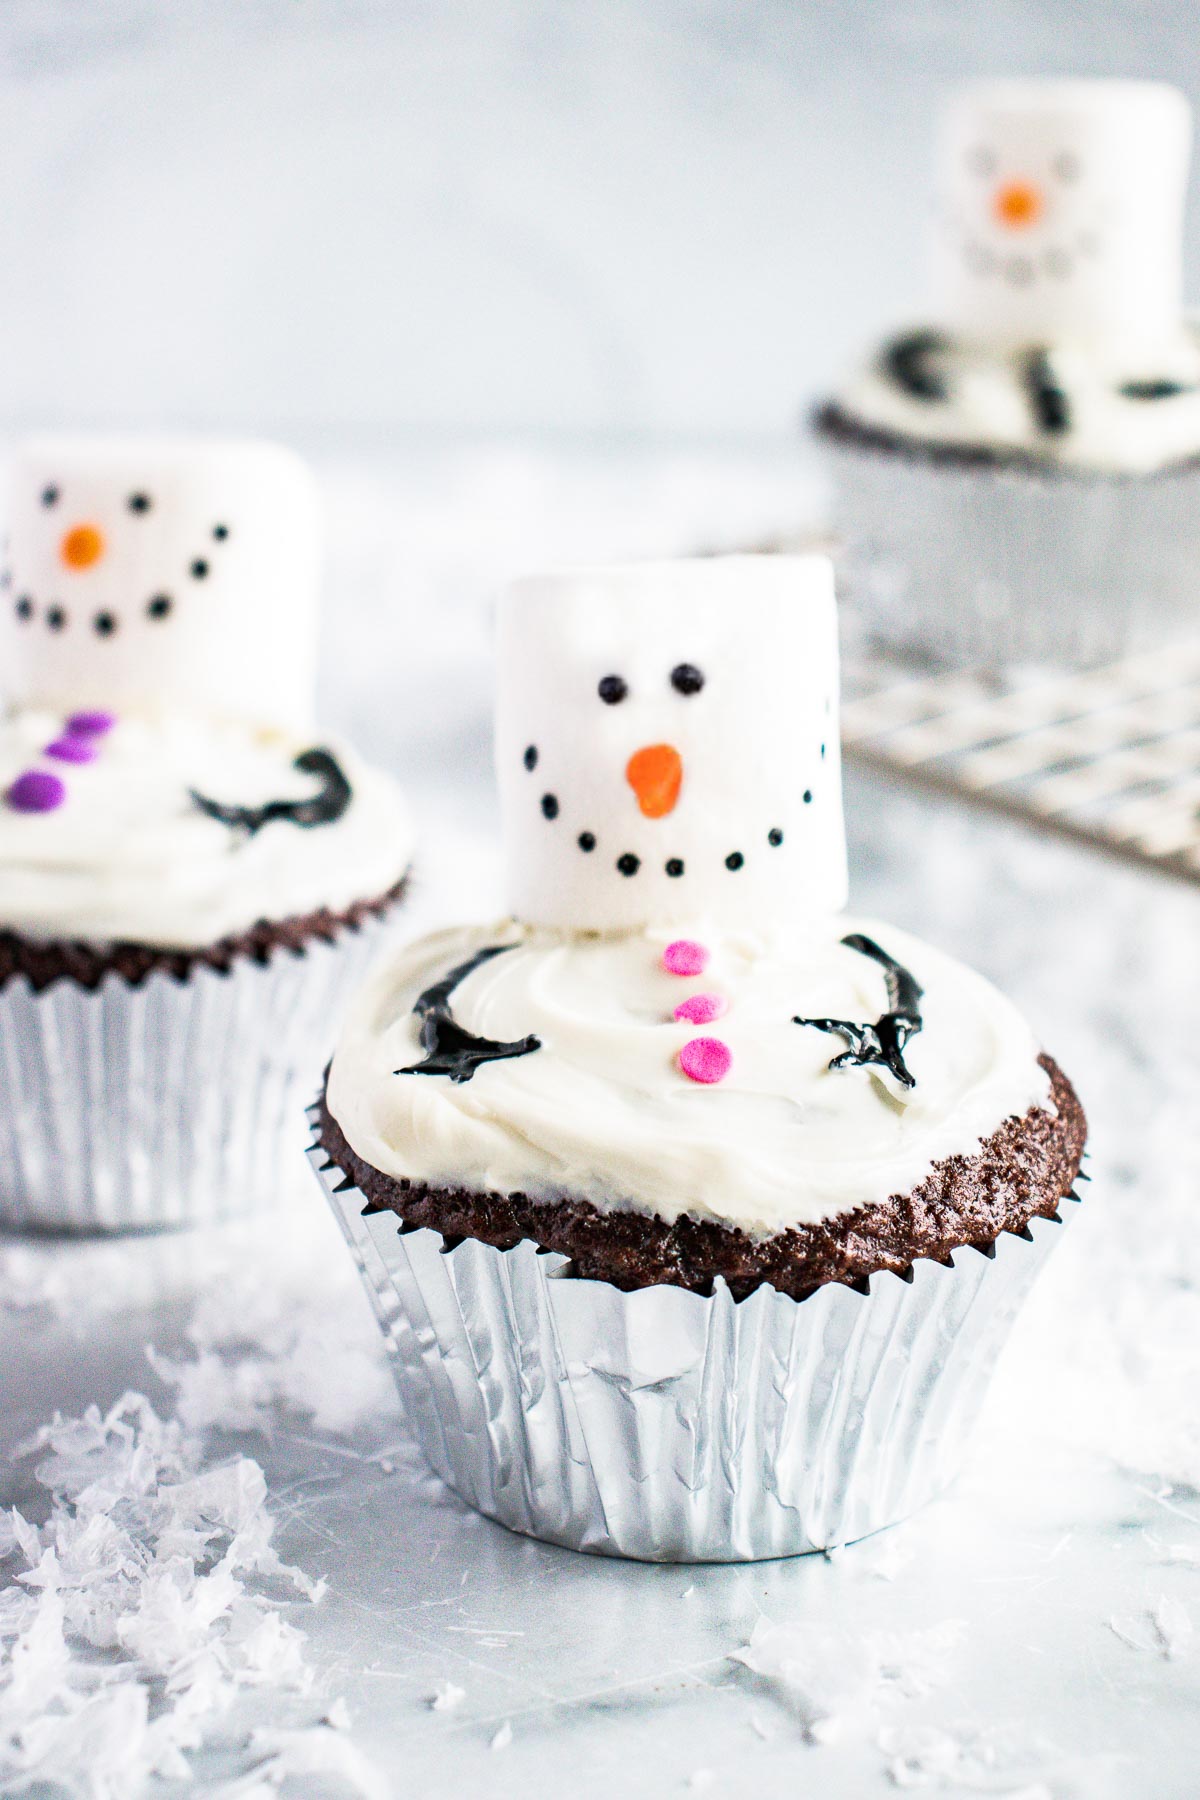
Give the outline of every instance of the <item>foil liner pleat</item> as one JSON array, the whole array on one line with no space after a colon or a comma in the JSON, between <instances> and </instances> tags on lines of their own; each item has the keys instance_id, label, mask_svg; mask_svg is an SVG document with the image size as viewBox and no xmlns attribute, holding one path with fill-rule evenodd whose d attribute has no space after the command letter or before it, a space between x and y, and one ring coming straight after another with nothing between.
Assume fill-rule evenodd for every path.
<instances>
[{"instance_id":1,"label":"foil liner pleat","mask_svg":"<svg viewBox=\"0 0 1200 1800\"><path fill-rule=\"evenodd\" d=\"M157 970L135 986L110 972L93 991L63 978L39 993L21 976L0 987L0 1227L54 1231L120 1231L197 1223L272 1203L306 1143L296 1122L333 1046L339 1012L390 927L387 914L308 943L303 951L275 950L265 962L241 956L225 972L198 964L183 980Z\"/></svg>"},{"instance_id":2,"label":"foil liner pleat","mask_svg":"<svg viewBox=\"0 0 1200 1800\"><path fill-rule=\"evenodd\" d=\"M1024 662L1084 668L1195 636L1197 627L1196 567L1200 558L1200 466L1138 477L952 463L821 438L835 485L835 526L842 546L840 594L880 643L939 665L996 667Z\"/></svg>"},{"instance_id":3,"label":"foil liner pleat","mask_svg":"<svg viewBox=\"0 0 1200 1800\"><path fill-rule=\"evenodd\" d=\"M626 1294L605 1283L572 1278L565 1258L526 1241L504 1253L469 1238L450 1247L436 1231L404 1228L394 1213L370 1206L318 1144L309 1155L351 1248L383 1330L410 1425L431 1468L470 1505L515 1531L576 1549L651 1561L748 1561L820 1550L859 1539L907 1516L945 1488L956 1473L1002 1342L1066 1217L1033 1220L1025 1236L1002 1235L987 1252L960 1249L947 1264L917 1261L909 1278L876 1275L867 1294L831 1283L800 1304L766 1286L737 1304L722 1282L710 1298L663 1286Z\"/></svg>"}]
</instances>

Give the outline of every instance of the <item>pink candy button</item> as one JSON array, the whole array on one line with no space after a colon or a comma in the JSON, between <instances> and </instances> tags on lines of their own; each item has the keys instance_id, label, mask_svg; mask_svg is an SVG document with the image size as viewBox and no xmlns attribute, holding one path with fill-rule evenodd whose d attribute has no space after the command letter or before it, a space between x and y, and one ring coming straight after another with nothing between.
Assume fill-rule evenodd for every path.
<instances>
[{"instance_id":1,"label":"pink candy button","mask_svg":"<svg viewBox=\"0 0 1200 1800\"><path fill-rule=\"evenodd\" d=\"M681 1071L690 1079L700 1084L709 1085L719 1082L729 1073L732 1062L731 1051L721 1040L710 1037L697 1037L687 1042L679 1051L678 1060Z\"/></svg>"},{"instance_id":2,"label":"pink candy button","mask_svg":"<svg viewBox=\"0 0 1200 1800\"><path fill-rule=\"evenodd\" d=\"M713 1022L723 1016L728 1010L728 1001L722 996L710 993L700 993L692 996L678 1004L674 1010L674 1018L678 1021L699 1025Z\"/></svg>"},{"instance_id":3,"label":"pink candy button","mask_svg":"<svg viewBox=\"0 0 1200 1800\"><path fill-rule=\"evenodd\" d=\"M54 810L63 803L66 797L66 787L62 780L52 772L35 770L23 773L11 784L6 795L7 803L13 810L26 813L42 813Z\"/></svg>"},{"instance_id":4,"label":"pink candy button","mask_svg":"<svg viewBox=\"0 0 1200 1800\"><path fill-rule=\"evenodd\" d=\"M99 749L93 737L73 734L68 732L46 746L45 754L57 760L74 764L85 764L96 760L99 754Z\"/></svg>"},{"instance_id":5,"label":"pink candy button","mask_svg":"<svg viewBox=\"0 0 1200 1800\"><path fill-rule=\"evenodd\" d=\"M662 954L662 966L670 973L686 977L699 976L707 968L711 955L706 947L693 940L680 939L669 943Z\"/></svg>"},{"instance_id":6,"label":"pink candy button","mask_svg":"<svg viewBox=\"0 0 1200 1800\"><path fill-rule=\"evenodd\" d=\"M95 736L102 736L111 730L117 722L116 715L108 711L96 710L74 712L66 721L67 732L74 735Z\"/></svg>"}]
</instances>

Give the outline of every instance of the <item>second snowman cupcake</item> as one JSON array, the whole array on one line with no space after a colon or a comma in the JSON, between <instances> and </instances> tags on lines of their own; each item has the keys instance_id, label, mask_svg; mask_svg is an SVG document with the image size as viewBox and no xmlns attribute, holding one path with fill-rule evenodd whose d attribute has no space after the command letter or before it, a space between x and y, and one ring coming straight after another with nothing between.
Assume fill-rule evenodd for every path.
<instances>
[{"instance_id":1,"label":"second snowman cupcake","mask_svg":"<svg viewBox=\"0 0 1200 1800\"><path fill-rule=\"evenodd\" d=\"M926 315L879 344L817 415L816 428L834 476L836 523L847 552L848 589L873 633L934 663L1092 664L1196 635L1195 569L1200 537L1200 335L1182 307L1182 239L1190 134L1188 103L1176 89L1154 82L1054 79L983 83L960 90L945 110L939 140L937 206Z\"/></svg>"},{"instance_id":2,"label":"second snowman cupcake","mask_svg":"<svg viewBox=\"0 0 1200 1800\"><path fill-rule=\"evenodd\" d=\"M901 1517L947 1483L1015 1308L1053 1240L1081 1158L1085 1125L1074 1091L1011 1004L975 973L884 923L841 915L847 881L838 758L835 612L829 563L813 558L726 559L586 571L517 583L500 611L497 751L512 918L425 937L385 963L350 1009L316 1118L321 1176L374 1296L413 1422L430 1463L470 1503L517 1529L580 1548L654 1559L738 1560L845 1543Z\"/></svg>"},{"instance_id":3,"label":"second snowman cupcake","mask_svg":"<svg viewBox=\"0 0 1200 1800\"><path fill-rule=\"evenodd\" d=\"M198 1220L272 1199L295 1146L293 1109L327 1053L339 1004L401 896L412 848L408 808L394 783L312 728L320 526L314 480L292 453L268 444L47 438L19 453L12 475L0 645L6 711L0 726L0 1223L54 1229L116 1229Z\"/></svg>"}]
</instances>

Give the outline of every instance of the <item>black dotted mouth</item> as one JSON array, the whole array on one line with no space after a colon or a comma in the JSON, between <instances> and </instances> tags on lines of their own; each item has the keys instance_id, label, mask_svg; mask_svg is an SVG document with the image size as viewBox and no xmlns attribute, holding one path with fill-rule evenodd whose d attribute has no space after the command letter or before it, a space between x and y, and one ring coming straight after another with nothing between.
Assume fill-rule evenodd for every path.
<instances>
[{"instance_id":1,"label":"black dotted mouth","mask_svg":"<svg viewBox=\"0 0 1200 1800\"><path fill-rule=\"evenodd\" d=\"M116 618L111 612L103 611L95 615L93 622L93 628L99 636L111 636L117 631L118 623Z\"/></svg>"},{"instance_id":2,"label":"black dotted mouth","mask_svg":"<svg viewBox=\"0 0 1200 1800\"><path fill-rule=\"evenodd\" d=\"M681 858L670 858L665 865L665 873L672 878L678 878L683 876L686 866Z\"/></svg>"},{"instance_id":3,"label":"black dotted mouth","mask_svg":"<svg viewBox=\"0 0 1200 1800\"><path fill-rule=\"evenodd\" d=\"M197 558L190 564L190 575L197 580L202 580L208 577L209 571L209 564L203 558Z\"/></svg>"},{"instance_id":4,"label":"black dotted mouth","mask_svg":"<svg viewBox=\"0 0 1200 1800\"><path fill-rule=\"evenodd\" d=\"M813 797L812 789L806 789L802 795L803 803L807 805L812 803Z\"/></svg>"},{"instance_id":5,"label":"black dotted mouth","mask_svg":"<svg viewBox=\"0 0 1200 1800\"><path fill-rule=\"evenodd\" d=\"M173 607L173 602L170 596L164 594L160 594L151 598L146 607L147 615L154 620L162 620L169 615Z\"/></svg>"},{"instance_id":6,"label":"black dotted mouth","mask_svg":"<svg viewBox=\"0 0 1200 1800\"><path fill-rule=\"evenodd\" d=\"M778 828L772 828L767 835L768 844L772 847L777 847L781 846L784 840L784 833Z\"/></svg>"},{"instance_id":7,"label":"black dotted mouth","mask_svg":"<svg viewBox=\"0 0 1200 1800\"><path fill-rule=\"evenodd\" d=\"M744 866L745 862L745 856L739 851L734 851L727 855L725 859L725 865L728 870L736 872Z\"/></svg>"},{"instance_id":8,"label":"black dotted mouth","mask_svg":"<svg viewBox=\"0 0 1200 1800\"><path fill-rule=\"evenodd\" d=\"M627 878L636 875L640 867L640 859L632 853L623 853L617 860L616 866L618 871Z\"/></svg>"},{"instance_id":9,"label":"black dotted mouth","mask_svg":"<svg viewBox=\"0 0 1200 1800\"><path fill-rule=\"evenodd\" d=\"M55 605L48 608L46 614L46 624L51 631L58 632L65 628L67 621L67 614L61 606Z\"/></svg>"},{"instance_id":10,"label":"black dotted mouth","mask_svg":"<svg viewBox=\"0 0 1200 1800\"><path fill-rule=\"evenodd\" d=\"M524 751L522 760L524 768L531 773L536 769L539 758L539 753L536 745L530 744Z\"/></svg>"},{"instance_id":11,"label":"black dotted mouth","mask_svg":"<svg viewBox=\"0 0 1200 1800\"><path fill-rule=\"evenodd\" d=\"M553 820L557 818L559 811L559 801L554 793L547 793L542 796L540 804L542 813L547 820Z\"/></svg>"},{"instance_id":12,"label":"black dotted mouth","mask_svg":"<svg viewBox=\"0 0 1200 1800\"><path fill-rule=\"evenodd\" d=\"M31 621L35 610L34 603L31 597L24 595L17 599L14 610L17 618L23 622Z\"/></svg>"},{"instance_id":13,"label":"black dotted mouth","mask_svg":"<svg viewBox=\"0 0 1200 1800\"><path fill-rule=\"evenodd\" d=\"M578 835L577 843L581 851L589 853L595 850L597 841L595 834L589 831L585 831Z\"/></svg>"}]
</instances>

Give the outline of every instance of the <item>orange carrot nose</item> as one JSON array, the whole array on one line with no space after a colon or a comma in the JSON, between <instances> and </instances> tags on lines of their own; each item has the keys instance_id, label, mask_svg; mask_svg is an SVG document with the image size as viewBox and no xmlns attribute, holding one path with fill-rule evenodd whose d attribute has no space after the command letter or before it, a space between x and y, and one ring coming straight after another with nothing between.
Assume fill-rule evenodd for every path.
<instances>
[{"instance_id":1,"label":"orange carrot nose","mask_svg":"<svg viewBox=\"0 0 1200 1800\"><path fill-rule=\"evenodd\" d=\"M642 814L649 818L662 818L675 808L681 790L683 770L681 757L675 747L665 744L642 747L630 757L626 770L626 778L633 790Z\"/></svg>"},{"instance_id":2,"label":"orange carrot nose","mask_svg":"<svg viewBox=\"0 0 1200 1800\"><path fill-rule=\"evenodd\" d=\"M1044 200L1040 189L1032 183L1024 180L1013 180L1000 185L993 198L993 210L998 223L1009 229L1020 230L1033 225L1041 215L1044 208Z\"/></svg>"},{"instance_id":3,"label":"orange carrot nose","mask_svg":"<svg viewBox=\"0 0 1200 1800\"><path fill-rule=\"evenodd\" d=\"M80 524L69 529L62 538L60 549L61 559L68 568L79 570L87 569L96 563L104 553L105 540L99 528L91 524Z\"/></svg>"}]
</instances>

